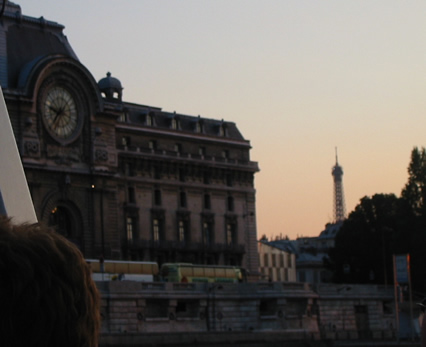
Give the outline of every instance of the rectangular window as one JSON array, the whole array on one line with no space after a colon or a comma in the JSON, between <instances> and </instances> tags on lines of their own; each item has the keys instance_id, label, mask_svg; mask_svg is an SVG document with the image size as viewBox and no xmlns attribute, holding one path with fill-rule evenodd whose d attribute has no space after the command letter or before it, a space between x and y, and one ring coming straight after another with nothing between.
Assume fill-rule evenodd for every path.
<instances>
[{"instance_id":1,"label":"rectangular window","mask_svg":"<svg viewBox=\"0 0 426 347\"><path fill-rule=\"evenodd\" d=\"M146 301L146 305L144 309L144 311L146 318L168 318L169 300L165 299L147 299Z\"/></svg>"},{"instance_id":2,"label":"rectangular window","mask_svg":"<svg viewBox=\"0 0 426 347\"><path fill-rule=\"evenodd\" d=\"M233 177L232 173L227 173L226 176L226 185L230 187L234 186L233 185Z\"/></svg>"},{"instance_id":3,"label":"rectangular window","mask_svg":"<svg viewBox=\"0 0 426 347\"><path fill-rule=\"evenodd\" d=\"M133 203L137 202L135 200L135 191L133 187L128 187L128 201L129 203Z\"/></svg>"},{"instance_id":4,"label":"rectangular window","mask_svg":"<svg viewBox=\"0 0 426 347\"><path fill-rule=\"evenodd\" d=\"M154 192L154 205L159 206L161 206L162 203L161 192L159 189L156 189Z\"/></svg>"},{"instance_id":5,"label":"rectangular window","mask_svg":"<svg viewBox=\"0 0 426 347\"><path fill-rule=\"evenodd\" d=\"M178 227L178 238L180 242L184 242L185 240L186 230L185 226L185 222L183 220L179 220Z\"/></svg>"},{"instance_id":6,"label":"rectangular window","mask_svg":"<svg viewBox=\"0 0 426 347\"><path fill-rule=\"evenodd\" d=\"M134 221L132 217L127 217L126 223L127 237L127 241L130 243L134 242L133 241L134 231Z\"/></svg>"},{"instance_id":7,"label":"rectangular window","mask_svg":"<svg viewBox=\"0 0 426 347\"><path fill-rule=\"evenodd\" d=\"M180 144L175 144L174 148L176 153L181 153L182 151L182 145Z\"/></svg>"},{"instance_id":8,"label":"rectangular window","mask_svg":"<svg viewBox=\"0 0 426 347\"><path fill-rule=\"evenodd\" d=\"M181 192L180 195L180 207L182 208L186 208L187 206L187 199L186 194L185 192Z\"/></svg>"},{"instance_id":9,"label":"rectangular window","mask_svg":"<svg viewBox=\"0 0 426 347\"><path fill-rule=\"evenodd\" d=\"M129 162L126 162L122 165L124 165L124 174L127 176L134 176L134 170L133 168L134 164Z\"/></svg>"},{"instance_id":10,"label":"rectangular window","mask_svg":"<svg viewBox=\"0 0 426 347\"><path fill-rule=\"evenodd\" d=\"M200 308L200 301L198 300L179 300L177 301L176 310L176 316L179 318L195 318L199 316Z\"/></svg>"},{"instance_id":11,"label":"rectangular window","mask_svg":"<svg viewBox=\"0 0 426 347\"><path fill-rule=\"evenodd\" d=\"M204 197L204 208L207 209L211 209L211 203L210 196L209 194L205 194Z\"/></svg>"},{"instance_id":12,"label":"rectangular window","mask_svg":"<svg viewBox=\"0 0 426 347\"><path fill-rule=\"evenodd\" d=\"M211 179L211 175L210 171L204 171L203 176L203 183L206 184L210 184Z\"/></svg>"},{"instance_id":13,"label":"rectangular window","mask_svg":"<svg viewBox=\"0 0 426 347\"><path fill-rule=\"evenodd\" d=\"M155 218L154 220L153 218L153 240L156 241L160 241L160 223L159 219Z\"/></svg>"},{"instance_id":14,"label":"rectangular window","mask_svg":"<svg viewBox=\"0 0 426 347\"><path fill-rule=\"evenodd\" d=\"M131 142L131 141L130 137L126 136L123 136L122 139L122 145L125 146L129 146Z\"/></svg>"},{"instance_id":15,"label":"rectangular window","mask_svg":"<svg viewBox=\"0 0 426 347\"><path fill-rule=\"evenodd\" d=\"M205 154L205 147L199 147L199 154L200 156L204 156Z\"/></svg>"},{"instance_id":16,"label":"rectangular window","mask_svg":"<svg viewBox=\"0 0 426 347\"><path fill-rule=\"evenodd\" d=\"M227 209L229 212L233 212L234 210L234 198L232 196L228 196L227 201Z\"/></svg>"},{"instance_id":17,"label":"rectangular window","mask_svg":"<svg viewBox=\"0 0 426 347\"><path fill-rule=\"evenodd\" d=\"M226 236L227 240L226 240L228 245L235 245L236 243L236 225L232 223L227 223L226 228Z\"/></svg>"},{"instance_id":18,"label":"rectangular window","mask_svg":"<svg viewBox=\"0 0 426 347\"><path fill-rule=\"evenodd\" d=\"M203 227L203 241L204 245L209 246L210 246L212 242L213 230L213 224L206 221L203 223L202 229Z\"/></svg>"},{"instance_id":19,"label":"rectangular window","mask_svg":"<svg viewBox=\"0 0 426 347\"><path fill-rule=\"evenodd\" d=\"M154 140L150 140L149 143L149 149L154 150L158 149L157 148L157 142Z\"/></svg>"},{"instance_id":20,"label":"rectangular window","mask_svg":"<svg viewBox=\"0 0 426 347\"><path fill-rule=\"evenodd\" d=\"M186 172L185 168L179 168L179 181L184 182L185 182L186 178Z\"/></svg>"},{"instance_id":21,"label":"rectangular window","mask_svg":"<svg viewBox=\"0 0 426 347\"><path fill-rule=\"evenodd\" d=\"M276 254L272 254L272 266L275 267L276 267Z\"/></svg>"},{"instance_id":22,"label":"rectangular window","mask_svg":"<svg viewBox=\"0 0 426 347\"><path fill-rule=\"evenodd\" d=\"M287 255L287 267L291 268L292 266L292 257L290 253L288 254Z\"/></svg>"},{"instance_id":23,"label":"rectangular window","mask_svg":"<svg viewBox=\"0 0 426 347\"><path fill-rule=\"evenodd\" d=\"M269 258L267 253L265 254L264 255L264 267L268 267L269 265L269 260L268 262Z\"/></svg>"},{"instance_id":24,"label":"rectangular window","mask_svg":"<svg viewBox=\"0 0 426 347\"><path fill-rule=\"evenodd\" d=\"M284 254L280 254L279 256L280 262L280 267L283 268L284 268Z\"/></svg>"}]
</instances>

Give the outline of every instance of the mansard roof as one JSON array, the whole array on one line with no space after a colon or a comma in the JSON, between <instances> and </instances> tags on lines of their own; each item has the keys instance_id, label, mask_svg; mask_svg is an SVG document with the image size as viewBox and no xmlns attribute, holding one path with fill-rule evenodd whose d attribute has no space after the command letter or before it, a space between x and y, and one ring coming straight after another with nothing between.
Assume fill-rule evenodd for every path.
<instances>
[{"instance_id":1,"label":"mansard roof","mask_svg":"<svg viewBox=\"0 0 426 347\"><path fill-rule=\"evenodd\" d=\"M214 136L218 136L235 140L244 140L244 138L238 129L235 123L226 121L187 115L170 112L162 111L161 108L134 104L124 102L123 105L126 111L129 123L136 125L147 126L147 117L151 117L152 125L150 125L154 128L173 130L173 125L171 124L175 121L176 131L191 133L200 133L201 135Z\"/></svg>"},{"instance_id":2,"label":"mansard roof","mask_svg":"<svg viewBox=\"0 0 426 347\"><path fill-rule=\"evenodd\" d=\"M0 83L3 88L17 88L20 72L29 64L40 59L44 56L58 54L68 56L78 60L67 39L63 32L64 26L54 22L45 20L43 17L37 18L22 15L20 6L8 1L2 20L4 24L0 28L0 37L5 38L0 41Z\"/></svg>"},{"instance_id":3,"label":"mansard roof","mask_svg":"<svg viewBox=\"0 0 426 347\"><path fill-rule=\"evenodd\" d=\"M263 243L267 245L278 249L286 252L296 254L297 252L292 243L290 240L277 240L273 241L260 241Z\"/></svg>"}]
</instances>

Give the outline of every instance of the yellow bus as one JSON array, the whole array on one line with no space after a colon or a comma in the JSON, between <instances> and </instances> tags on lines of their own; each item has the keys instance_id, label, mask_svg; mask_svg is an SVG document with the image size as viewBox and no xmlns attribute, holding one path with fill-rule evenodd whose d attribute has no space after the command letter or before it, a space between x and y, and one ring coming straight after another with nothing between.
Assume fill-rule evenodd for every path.
<instances>
[{"instance_id":1,"label":"yellow bus","mask_svg":"<svg viewBox=\"0 0 426 347\"><path fill-rule=\"evenodd\" d=\"M160 276L164 281L171 282L226 282L231 283L246 282L246 275L244 269L238 267L215 265L197 265L186 263L166 263L161 266Z\"/></svg>"},{"instance_id":2,"label":"yellow bus","mask_svg":"<svg viewBox=\"0 0 426 347\"><path fill-rule=\"evenodd\" d=\"M154 282L159 272L159 268L156 262L123 261L113 260L104 260L102 264L100 260L90 259L86 259L86 261L89 265L92 271L92 276L93 280L98 281L123 280L146 282Z\"/></svg>"}]
</instances>

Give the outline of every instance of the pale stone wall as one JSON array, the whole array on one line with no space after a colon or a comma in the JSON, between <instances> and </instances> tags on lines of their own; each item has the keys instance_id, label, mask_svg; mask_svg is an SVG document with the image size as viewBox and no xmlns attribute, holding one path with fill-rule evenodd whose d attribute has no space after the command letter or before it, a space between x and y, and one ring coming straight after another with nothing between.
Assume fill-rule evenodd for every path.
<instances>
[{"instance_id":1,"label":"pale stone wall","mask_svg":"<svg viewBox=\"0 0 426 347\"><path fill-rule=\"evenodd\" d=\"M261 276L263 280L277 281L282 282L296 282L296 258L295 254L288 252L282 250L259 241L258 243L259 265Z\"/></svg>"},{"instance_id":2,"label":"pale stone wall","mask_svg":"<svg viewBox=\"0 0 426 347\"><path fill-rule=\"evenodd\" d=\"M393 300L392 288L383 286L373 285L352 285L320 284L315 286L315 290L319 295L318 303L319 323L319 327L322 334L325 338L332 339L346 339L371 338L375 339L390 338L396 336L395 325L395 312L391 304ZM384 311L385 304L391 309L387 312Z\"/></svg>"}]
</instances>

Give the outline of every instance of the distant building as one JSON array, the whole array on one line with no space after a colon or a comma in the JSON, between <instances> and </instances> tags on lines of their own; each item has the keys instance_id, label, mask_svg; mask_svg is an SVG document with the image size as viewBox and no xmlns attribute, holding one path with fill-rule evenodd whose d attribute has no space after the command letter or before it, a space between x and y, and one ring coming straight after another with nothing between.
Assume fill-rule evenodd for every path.
<instances>
[{"instance_id":1,"label":"distant building","mask_svg":"<svg viewBox=\"0 0 426 347\"><path fill-rule=\"evenodd\" d=\"M257 249L254 174L259 171L258 164L250 160L250 142L244 138L233 122L167 112L157 107L124 102L122 83L109 73L98 82L78 59L63 32L64 26L42 18L34 18L23 15L18 5L8 2L0 30L0 80L38 218L41 222L57 227L58 231L78 245L86 257L94 258L144 260L162 262L187 262L205 264L223 264L243 266L253 274L257 273L259 265Z\"/></svg>"},{"instance_id":2,"label":"distant building","mask_svg":"<svg viewBox=\"0 0 426 347\"><path fill-rule=\"evenodd\" d=\"M292 241L297 253L296 263L297 271L297 278L299 282L318 283L329 283L331 280L331 272L325 267L324 260L328 258L328 253L329 249L333 248L335 243L335 237L343 223L344 222L338 222L340 223L327 224L325 229L320 234L318 237L301 237L294 241Z\"/></svg>"},{"instance_id":3,"label":"distant building","mask_svg":"<svg viewBox=\"0 0 426 347\"><path fill-rule=\"evenodd\" d=\"M329 282L330 276L329 272L324 267L324 259L328 257L326 253L321 253L313 254L306 252L298 254L297 260L297 279L299 282L318 283L325 283Z\"/></svg>"},{"instance_id":4,"label":"distant building","mask_svg":"<svg viewBox=\"0 0 426 347\"><path fill-rule=\"evenodd\" d=\"M287 244L276 241L269 242L266 240L259 240L258 245L261 278L268 281L291 282L296 282L296 257L293 249Z\"/></svg>"},{"instance_id":5,"label":"distant building","mask_svg":"<svg viewBox=\"0 0 426 347\"><path fill-rule=\"evenodd\" d=\"M337 223L330 223L326 225L324 230L320 234L319 236L313 237L298 237L295 243L295 246L298 251L301 252L309 251L322 252L326 253L329 249L334 247L335 243L335 238L343 223L342 221Z\"/></svg>"}]
</instances>

